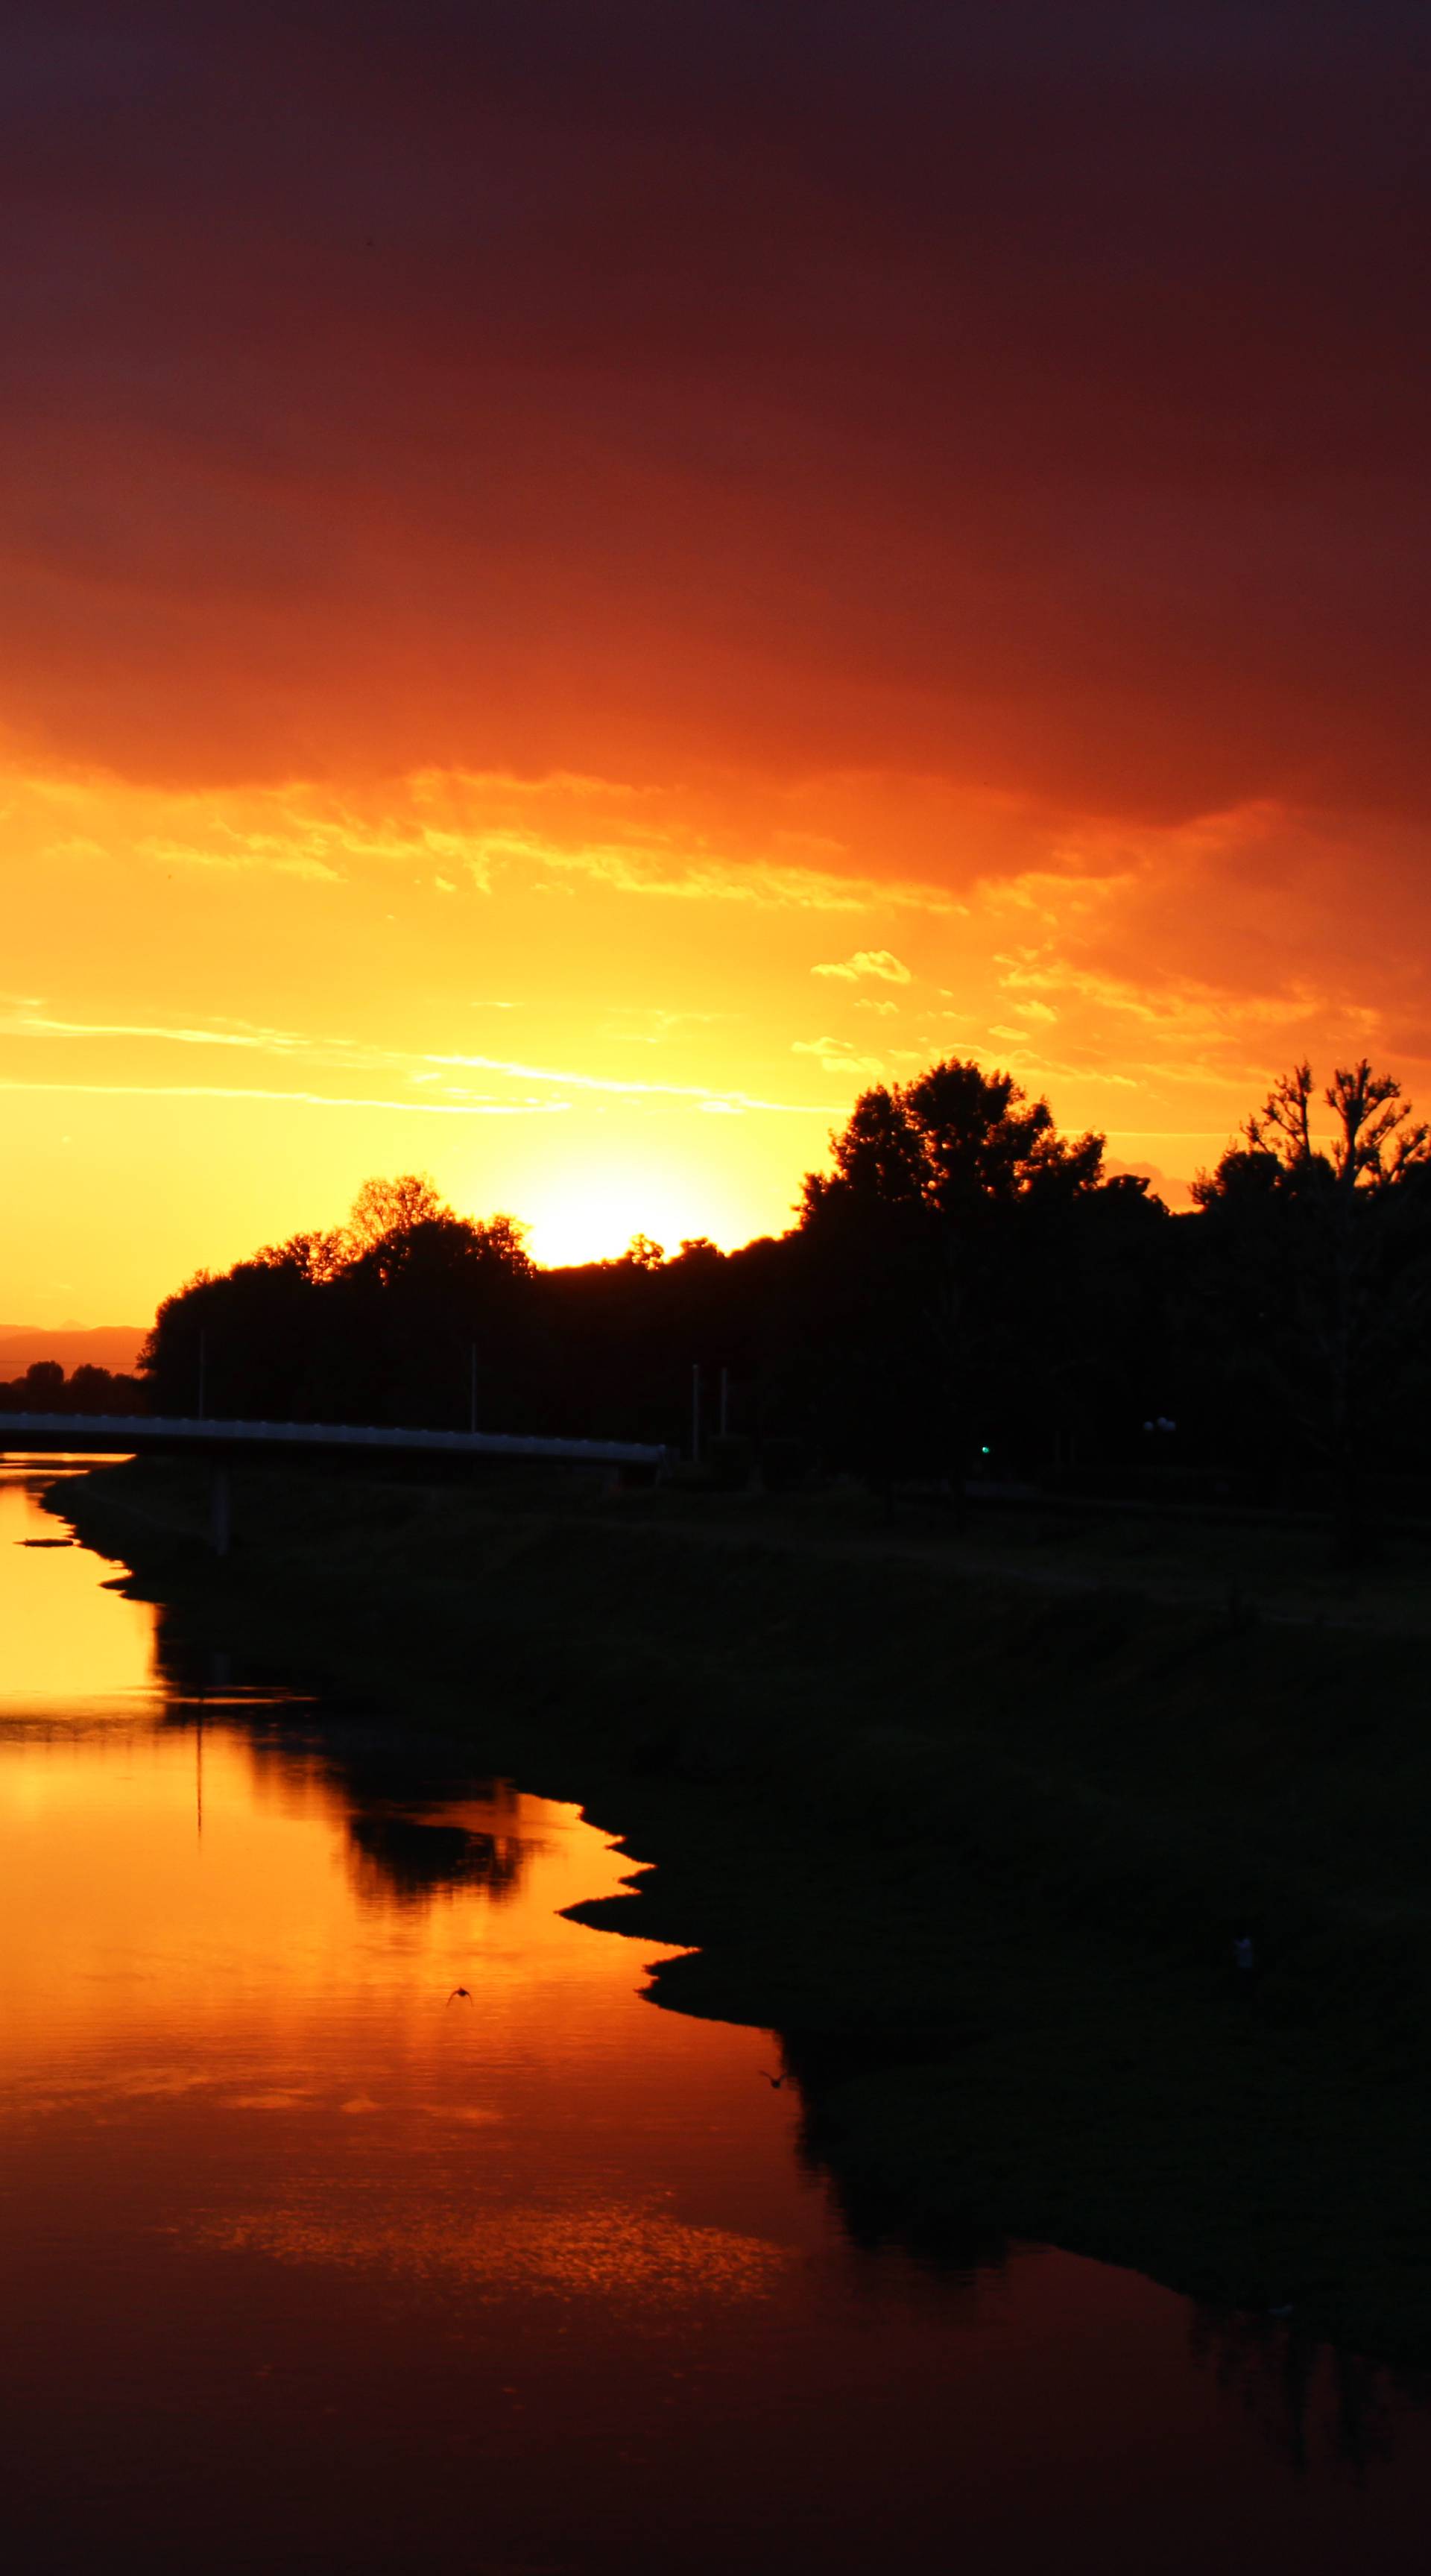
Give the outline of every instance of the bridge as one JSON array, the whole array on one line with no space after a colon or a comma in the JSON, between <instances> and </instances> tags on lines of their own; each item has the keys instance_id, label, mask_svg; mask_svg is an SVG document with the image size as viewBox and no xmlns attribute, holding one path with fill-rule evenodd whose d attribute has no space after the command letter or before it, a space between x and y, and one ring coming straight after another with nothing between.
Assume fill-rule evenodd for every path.
<instances>
[{"instance_id":1,"label":"bridge","mask_svg":"<svg viewBox=\"0 0 1431 2576\"><path fill-rule=\"evenodd\" d=\"M106 1455L193 1454L212 1463L211 1530L214 1553L227 1555L231 1530L230 1466L235 1459L249 1456L276 1463L302 1457L371 1453L389 1456L480 1461L520 1461L644 1469L659 1475L672 1454L659 1444L391 1427L177 1417L0 1411L0 1453Z\"/></svg>"}]
</instances>

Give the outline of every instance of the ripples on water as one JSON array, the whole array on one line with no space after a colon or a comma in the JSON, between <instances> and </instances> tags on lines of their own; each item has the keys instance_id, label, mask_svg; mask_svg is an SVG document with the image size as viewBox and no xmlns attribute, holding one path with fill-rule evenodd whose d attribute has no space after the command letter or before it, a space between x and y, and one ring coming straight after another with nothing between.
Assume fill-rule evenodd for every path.
<instances>
[{"instance_id":1,"label":"ripples on water","mask_svg":"<svg viewBox=\"0 0 1431 2576\"><path fill-rule=\"evenodd\" d=\"M0 2240L3 2293L0 2526L13 2576L63 2569L372 2571L419 2563L539 2575L785 2569L1204 2571L1411 2568L1431 2491L1427 2417L1383 2378L1307 2349L1275 2321L1211 2319L1138 2277L1034 2247L958 2278L847 2240L828 2189L797 2153L798 2102L760 2079L777 2039L654 2010L641 1998L643 1963L664 1952L563 1921L560 1908L617 1889L633 1866L571 1808L459 1777L455 1750L421 1731L322 1711L299 1695L160 1669L153 1612L103 1586L108 1570L84 1550L26 1544L58 1534L26 1472L0 1469Z\"/></svg>"}]
</instances>

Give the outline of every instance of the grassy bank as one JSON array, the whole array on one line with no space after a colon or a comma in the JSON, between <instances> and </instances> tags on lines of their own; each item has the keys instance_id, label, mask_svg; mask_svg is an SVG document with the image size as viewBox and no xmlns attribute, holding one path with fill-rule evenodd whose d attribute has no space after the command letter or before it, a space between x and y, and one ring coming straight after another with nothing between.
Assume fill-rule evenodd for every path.
<instances>
[{"instance_id":1,"label":"grassy bank","mask_svg":"<svg viewBox=\"0 0 1431 2576\"><path fill-rule=\"evenodd\" d=\"M1418 1577L1359 1627L1356 1601L1317 1625L1318 1581L1286 1542L1277 1619L1258 1616L1227 1569L1246 1562L1246 1538L1188 1553L1141 1587L1123 1534L948 1540L819 1502L748 1511L695 1498L590 1500L245 1472L238 1489L239 1548L216 1566L199 1545L203 1492L191 1469L148 1464L105 1470L57 1490L56 1504L185 1629L443 1718L470 1742L474 1764L571 1799L657 1864L637 1896L588 1913L627 1932L701 1947L659 1972L662 2001L777 2028L805 2084L809 2150L830 2169L857 2225L971 2252L1006 2234L1048 2238L1236 2306L1292 2306L1299 2325L1392 2359L1431 2360L1431 1881L1431 1745ZM1228 1961L1244 1922L1259 1946L1255 1991L1239 1990Z\"/></svg>"}]
</instances>

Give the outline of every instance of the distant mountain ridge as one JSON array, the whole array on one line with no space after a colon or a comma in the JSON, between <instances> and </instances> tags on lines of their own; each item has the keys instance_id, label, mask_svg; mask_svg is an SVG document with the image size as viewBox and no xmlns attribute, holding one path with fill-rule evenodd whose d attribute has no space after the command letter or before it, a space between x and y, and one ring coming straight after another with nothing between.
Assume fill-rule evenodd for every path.
<instances>
[{"instance_id":1,"label":"distant mountain ridge","mask_svg":"<svg viewBox=\"0 0 1431 2576\"><path fill-rule=\"evenodd\" d=\"M29 1326L0 1325L0 1380L13 1380L37 1361L59 1361L68 1374L81 1365L92 1365L120 1372L132 1372L148 1332L145 1326L120 1325L89 1328L45 1328Z\"/></svg>"}]
</instances>

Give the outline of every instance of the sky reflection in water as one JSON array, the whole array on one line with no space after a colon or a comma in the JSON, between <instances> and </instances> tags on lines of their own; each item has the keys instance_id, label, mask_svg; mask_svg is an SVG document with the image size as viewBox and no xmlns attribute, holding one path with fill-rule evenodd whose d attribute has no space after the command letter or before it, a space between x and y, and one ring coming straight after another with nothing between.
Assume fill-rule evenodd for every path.
<instances>
[{"instance_id":1,"label":"sky reflection in water","mask_svg":"<svg viewBox=\"0 0 1431 2576\"><path fill-rule=\"evenodd\" d=\"M435 1802L431 1745L411 1735L412 1798L396 1793L391 1731L221 1678L199 1699L156 1670L154 1614L106 1589L93 1556L16 1543L59 1534L17 1475L0 1476L0 2255L8 2329L0 2362L1 2527L19 2575L73 2565L386 2570L430 2550L464 2569L541 2571L934 2568L1403 2568L1431 2497L1427 2416L1384 2382L1303 2354L1269 2321L1208 2320L1140 2278L1033 2247L961 2281L847 2242L826 2189L796 2154L797 2104L759 2079L777 2041L651 2009L639 1992L652 1949L563 1921L561 1907L617 1888L632 1866L570 1808L479 1783ZM1360 2462L1337 2457L1338 2420Z\"/></svg>"}]
</instances>

